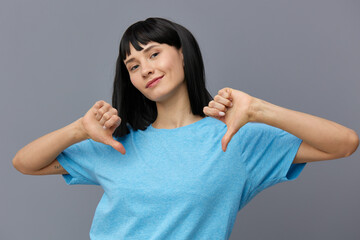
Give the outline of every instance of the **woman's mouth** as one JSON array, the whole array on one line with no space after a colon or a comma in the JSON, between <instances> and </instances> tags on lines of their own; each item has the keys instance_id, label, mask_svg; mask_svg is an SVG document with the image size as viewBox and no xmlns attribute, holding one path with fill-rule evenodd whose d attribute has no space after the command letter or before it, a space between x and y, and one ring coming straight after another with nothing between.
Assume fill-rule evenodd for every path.
<instances>
[{"instance_id":1,"label":"woman's mouth","mask_svg":"<svg viewBox=\"0 0 360 240\"><path fill-rule=\"evenodd\" d=\"M149 88L154 86L158 84L157 83L164 77L162 76L157 78L156 78L152 80L147 84L146 88Z\"/></svg>"}]
</instances>

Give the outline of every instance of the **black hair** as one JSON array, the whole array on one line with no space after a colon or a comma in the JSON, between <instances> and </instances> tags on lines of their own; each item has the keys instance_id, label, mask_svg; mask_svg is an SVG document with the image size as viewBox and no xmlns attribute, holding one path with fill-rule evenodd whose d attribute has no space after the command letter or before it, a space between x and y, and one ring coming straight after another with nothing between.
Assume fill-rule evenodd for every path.
<instances>
[{"instance_id":1,"label":"black hair","mask_svg":"<svg viewBox=\"0 0 360 240\"><path fill-rule=\"evenodd\" d=\"M137 22L130 26L124 33L120 42L119 55L116 64L116 69L113 87L112 106L118 110L118 114L121 119L121 125L114 131L113 136L117 137L121 137L129 133L127 126L128 123L134 130L145 130L150 124L156 120L157 114L156 102L148 99L131 83L128 71L124 63L124 61L130 53L130 44L138 51L143 50L139 43L145 45L151 41L172 46L178 49L182 48L184 63L184 74L188 92L192 114L204 117L203 109L213 98L207 90L205 84L205 74L202 56L197 42L193 35L184 27L178 24L163 18L147 18L146 20Z\"/></svg>"}]
</instances>

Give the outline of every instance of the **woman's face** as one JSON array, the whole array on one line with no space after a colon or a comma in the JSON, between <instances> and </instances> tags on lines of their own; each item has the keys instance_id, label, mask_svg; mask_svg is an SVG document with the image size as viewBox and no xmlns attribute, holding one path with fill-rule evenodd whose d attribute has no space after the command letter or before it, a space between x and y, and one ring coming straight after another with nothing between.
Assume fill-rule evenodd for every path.
<instances>
[{"instance_id":1,"label":"woman's face","mask_svg":"<svg viewBox=\"0 0 360 240\"><path fill-rule=\"evenodd\" d=\"M150 42L145 45L139 45L144 49L137 51L130 43L130 53L124 61L126 67L129 73L130 79L132 83L144 96L153 101L159 102L167 99L179 89L182 84L185 84L184 78L183 57L182 50L168 45L155 42ZM154 81L151 85L150 83Z\"/></svg>"}]
</instances>

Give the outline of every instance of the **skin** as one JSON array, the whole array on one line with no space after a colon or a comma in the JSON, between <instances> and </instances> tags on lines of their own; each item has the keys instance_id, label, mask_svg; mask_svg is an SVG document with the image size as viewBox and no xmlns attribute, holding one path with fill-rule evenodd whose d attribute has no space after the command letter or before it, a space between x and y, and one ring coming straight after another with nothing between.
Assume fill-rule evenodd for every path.
<instances>
[{"instance_id":1,"label":"skin","mask_svg":"<svg viewBox=\"0 0 360 240\"><path fill-rule=\"evenodd\" d=\"M349 156L357 149L359 142L359 137L353 130L331 121L311 115L280 107L249 95L241 91L230 88L224 88L219 91L212 101L203 110L206 115L217 118L225 123L228 129L222 140L223 152L234 135L240 128L248 122L261 122L284 130L304 140L303 141L294 160L294 163L308 162L340 158ZM182 51L168 45L150 42L139 52L130 46L131 51L124 61L128 70L132 84L149 99L156 102L158 115L152 126L156 128L172 129L190 124L202 119L202 117L193 115L190 108L190 104L184 76ZM43 136L33 141L18 151L13 160L13 164L16 169L24 174L37 175L60 174L67 174L60 164L55 158L65 149L78 142L89 139L109 145L124 155L126 152L124 146L113 138L112 134L121 122L118 111L105 101L101 100L93 105L83 117L64 127ZM159 76L164 76L157 85L151 88L146 87L147 82Z\"/></svg>"}]
</instances>

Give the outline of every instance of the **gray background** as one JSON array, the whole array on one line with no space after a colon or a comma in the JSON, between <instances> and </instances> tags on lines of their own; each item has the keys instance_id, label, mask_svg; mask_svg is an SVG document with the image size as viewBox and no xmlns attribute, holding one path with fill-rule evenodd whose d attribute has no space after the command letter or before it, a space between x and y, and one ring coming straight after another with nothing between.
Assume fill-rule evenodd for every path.
<instances>
[{"instance_id":1,"label":"gray background","mask_svg":"<svg viewBox=\"0 0 360 240\"><path fill-rule=\"evenodd\" d=\"M11 161L17 151L31 141L47 133L65 126L80 117L98 100L110 101L119 41L126 28L133 23L151 16L164 17L184 25L194 34L200 45L205 63L208 89L214 97L218 90L228 86L281 106L326 118L347 126L359 133L360 41L360 1L330 1L326 0L284 1L158 1L96 1L92 0L72 1L52 1L42 0L24 1L2 0L0 4L0 105L1 109L0 140L1 159L0 164L0 239L34 239L38 240L59 239L87 239L94 211L102 193L100 187L86 186L67 186L61 176L24 176L12 168ZM308 164L304 171L296 181L279 184L261 193L239 213L230 239L360 239L360 190L360 155L358 151L345 159Z\"/></svg>"}]
</instances>

